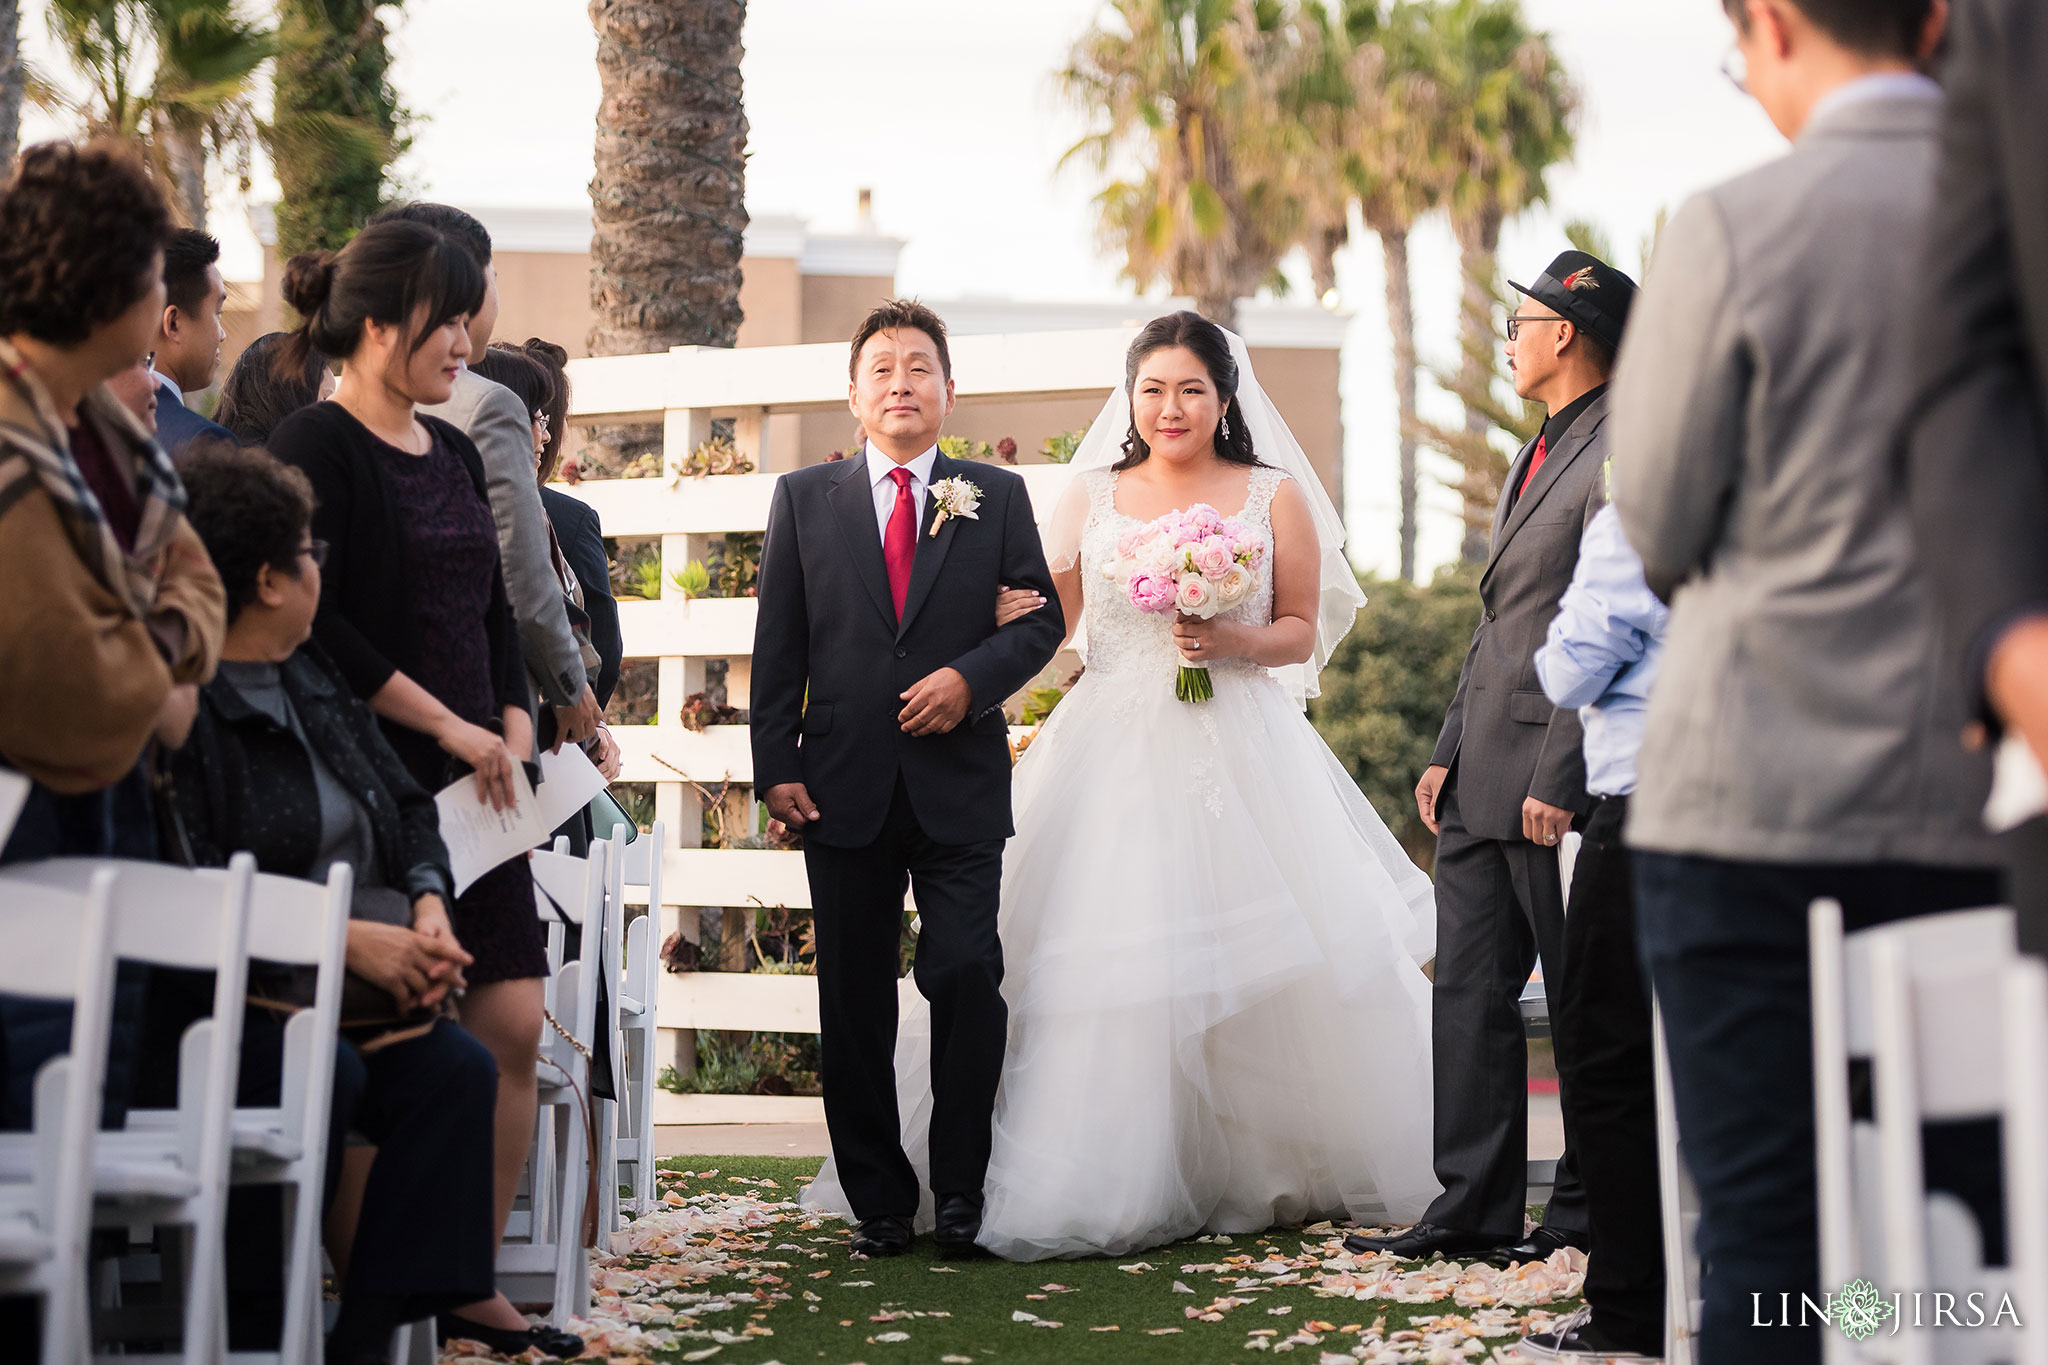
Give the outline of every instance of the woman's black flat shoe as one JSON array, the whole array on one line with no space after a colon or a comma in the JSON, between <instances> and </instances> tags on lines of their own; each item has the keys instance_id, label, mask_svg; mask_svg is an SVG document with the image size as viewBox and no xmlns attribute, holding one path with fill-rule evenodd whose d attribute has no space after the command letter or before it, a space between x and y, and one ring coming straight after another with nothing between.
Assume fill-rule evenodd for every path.
<instances>
[{"instance_id":1,"label":"woman's black flat shoe","mask_svg":"<svg viewBox=\"0 0 2048 1365\"><path fill-rule=\"evenodd\" d=\"M444 1345L451 1340L464 1339L480 1342L498 1354L515 1357L530 1349L537 1348L545 1355L565 1360L575 1360L583 1355L585 1342L575 1334L544 1325L521 1330L512 1330L488 1326L451 1314L438 1317L439 1334Z\"/></svg>"}]
</instances>

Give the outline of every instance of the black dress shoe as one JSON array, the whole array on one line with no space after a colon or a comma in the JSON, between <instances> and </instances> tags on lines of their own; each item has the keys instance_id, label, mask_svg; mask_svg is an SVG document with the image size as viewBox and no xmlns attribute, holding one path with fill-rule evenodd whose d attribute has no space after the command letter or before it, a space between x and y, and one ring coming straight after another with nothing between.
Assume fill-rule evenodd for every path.
<instances>
[{"instance_id":1,"label":"black dress shoe","mask_svg":"<svg viewBox=\"0 0 2048 1365\"><path fill-rule=\"evenodd\" d=\"M1345 1236L1345 1249L1358 1254L1384 1252L1401 1259L1422 1259L1434 1257L1476 1257L1501 1245L1500 1236L1454 1230L1427 1223L1418 1223L1402 1233L1386 1237L1373 1237L1355 1233Z\"/></svg>"},{"instance_id":2,"label":"black dress shoe","mask_svg":"<svg viewBox=\"0 0 2048 1365\"><path fill-rule=\"evenodd\" d=\"M949 1194L936 1196L935 1239L942 1254L951 1257L972 1257L984 1254L977 1240L981 1230L983 1200L979 1195Z\"/></svg>"},{"instance_id":3,"label":"black dress shoe","mask_svg":"<svg viewBox=\"0 0 2048 1365\"><path fill-rule=\"evenodd\" d=\"M500 1355L516 1357L536 1347L544 1356L573 1361L583 1355L585 1342L575 1334L544 1325L515 1330L487 1326L453 1314L443 1314L436 1319L442 1344L458 1339L478 1341Z\"/></svg>"},{"instance_id":4,"label":"black dress shoe","mask_svg":"<svg viewBox=\"0 0 2048 1365\"><path fill-rule=\"evenodd\" d=\"M873 1258L900 1256L909 1250L912 1240L912 1221L909 1217L885 1215L862 1221L853 1235L850 1246L851 1254Z\"/></svg>"},{"instance_id":5,"label":"black dress shoe","mask_svg":"<svg viewBox=\"0 0 2048 1365\"><path fill-rule=\"evenodd\" d=\"M1540 1226L1527 1238L1511 1244L1498 1246L1484 1257L1490 1264L1504 1268L1519 1263L1545 1260L1556 1251L1568 1247L1574 1247L1584 1251L1589 1249L1589 1239L1586 1234L1555 1229L1547 1226Z\"/></svg>"}]
</instances>

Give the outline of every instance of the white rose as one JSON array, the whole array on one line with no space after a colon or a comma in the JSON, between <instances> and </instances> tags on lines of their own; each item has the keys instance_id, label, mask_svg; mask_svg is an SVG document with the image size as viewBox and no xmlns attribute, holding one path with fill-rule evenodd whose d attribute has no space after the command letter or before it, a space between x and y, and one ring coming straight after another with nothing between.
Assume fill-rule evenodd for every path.
<instances>
[{"instance_id":1,"label":"white rose","mask_svg":"<svg viewBox=\"0 0 2048 1365\"><path fill-rule=\"evenodd\" d=\"M1176 596L1176 607L1182 612L1192 616L1205 618L1213 614L1216 606L1216 594L1210 583L1198 574L1188 574L1179 580Z\"/></svg>"},{"instance_id":2,"label":"white rose","mask_svg":"<svg viewBox=\"0 0 2048 1365\"><path fill-rule=\"evenodd\" d=\"M1216 585L1217 598L1225 608L1235 607L1249 597L1255 585L1255 577L1245 565L1238 563L1230 567Z\"/></svg>"}]
</instances>

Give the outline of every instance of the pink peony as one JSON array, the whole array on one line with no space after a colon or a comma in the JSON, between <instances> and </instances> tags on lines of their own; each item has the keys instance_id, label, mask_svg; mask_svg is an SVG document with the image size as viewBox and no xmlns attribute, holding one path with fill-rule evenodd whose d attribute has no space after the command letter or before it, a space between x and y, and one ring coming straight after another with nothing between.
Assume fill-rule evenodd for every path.
<instances>
[{"instance_id":1,"label":"pink peony","mask_svg":"<svg viewBox=\"0 0 2048 1365\"><path fill-rule=\"evenodd\" d=\"M1216 509L1206 504L1196 504L1188 510L1190 520L1203 536L1214 534L1223 526L1223 519Z\"/></svg>"},{"instance_id":2,"label":"pink peony","mask_svg":"<svg viewBox=\"0 0 2048 1365\"><path fill-rule=\"evenodd\" d=\"M1206 579L1198 575L1188 575L1179 581L1173 605L1180 611L1192 616L1205 617L1212 615L1215 605L1215 591Z\"/></svg>"},{"instance_id":3,"label":"pink peony","mask_svg":"<svg viewBox=\"0 0 2048 1365\"><path fill-rule=\"evenodd\" d=\"M1134 528L1123 533L1117 543L1117 553L1120 558L1131 559L1144 538L1143 528Z\"/></svg>"},{"instance_id":4,"label":"pink peony","mask_svg":"<svg viewBox=\"0 0 2048 1365\"><path fill-rule=\"evenodd\" d=\"M1176 601L1176 585L1170 577L1141 571L1133 575L1128 586L1130 601L1141 611L1157 613L1171 609Z\"/></svg>"}]
</instances>

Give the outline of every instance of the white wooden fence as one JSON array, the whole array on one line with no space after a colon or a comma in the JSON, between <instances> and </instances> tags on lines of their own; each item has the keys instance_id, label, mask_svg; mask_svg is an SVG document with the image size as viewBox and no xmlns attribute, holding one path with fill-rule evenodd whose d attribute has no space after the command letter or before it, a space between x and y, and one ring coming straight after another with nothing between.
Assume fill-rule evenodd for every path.
<instances>
[{"instance_id":1,"label":"white wooden fence","mask_svg":"<svg viewBox=\"0 0 2048 1365\"><path fill-rule=\"evenodd\" d=\"M752 599L684 598L670 574L705 554L713 537L764 530L775 473L697 477L588 481L561 489L597 509L607 536L660 537L662 598L620 603L626 660L658 660L657 724L614 728L623 759L622 781L655 783L657 812L674 844L665 854L660 938L680 927L694 939L698 907L811 906L801 853L701 848L702 811L690 784L751 783L752 767L747 726L726 725L690 732L677 719L686 696L704 690L706 660L728 659L728 703L747 707L756 602ZM727 349L685 347L663 354L577 360L571 363L575 423L663 422L665 467L708 439L714 419L733 418L736 443L759 469L796 466L794 455L767 449L770 416L846 410L846 346L835 344ZM962 405L1105 396L1120 378L1131 329L955 337L951 343L957 397ZM815 1032L819 1026L814 977L699 972L663 976L657 1017L664 1030L716 1029ZM657 1112L662 1123L817 1121L823 1112L815 1098L662 1094ZM1021 466L1041 523L1047 519L1069 475L1064 465Z\"/></svg>"}]
</instances>

